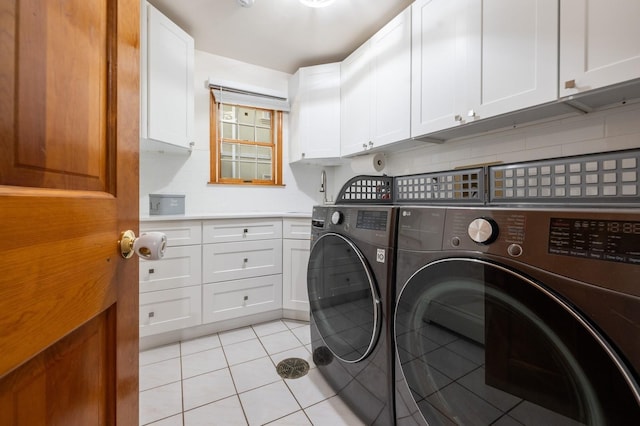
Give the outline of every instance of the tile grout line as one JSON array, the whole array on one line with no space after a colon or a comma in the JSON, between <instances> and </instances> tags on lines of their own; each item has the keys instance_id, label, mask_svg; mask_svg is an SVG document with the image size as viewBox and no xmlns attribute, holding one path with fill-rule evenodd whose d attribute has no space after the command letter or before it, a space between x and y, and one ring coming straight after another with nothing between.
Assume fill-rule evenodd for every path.
<instances>
[{"instance_id":1,"label":"tile grout line","mask_svg":"<svg viewBox=\"0 0 640 426\"><path fill-rule=\"evenodd\" d=\"M245 420L246 424L249 425L248 417L241 400L240 396L240 392L239 392L236 384L236 380L231 369L231 366L227 357L223 342L219 335L218 335L221 345L220 347L223 352L223 356L225 357L225 361L227 365L227 369L229 370L229 374L231 377L235 392L235 396L239 403Z\"/></svg>"}]
</instances>

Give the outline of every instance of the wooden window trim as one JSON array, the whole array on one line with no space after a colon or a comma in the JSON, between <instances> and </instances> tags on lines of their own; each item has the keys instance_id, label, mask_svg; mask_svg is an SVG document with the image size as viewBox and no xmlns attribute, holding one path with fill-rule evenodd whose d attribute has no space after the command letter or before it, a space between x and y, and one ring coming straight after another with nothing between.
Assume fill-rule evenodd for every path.
<instances>
[{"instance_id":1,"label":"wooden window trim","mask_svg":"<svg viewBox=\"0 0 640 426\"><path fill-rule=\"evenodd\" d=\"M248 181L242 179L222 178L220 167L220 147L222 142L219 138L218 104L212 91L210 94L210 177L209 184L257 185L272 186L284 186L282 175L283 125L283 112L276 110L270 110L274 119L275 126L272 126L272 133L271 137L272 141L270 144L257 142L246 143L247 145L258 146L269 146L273 148L272 162L273 180L262 180L256 179ZM234 140L233 143L243 144L244 141Z\"/></svg>"}]
</instances>

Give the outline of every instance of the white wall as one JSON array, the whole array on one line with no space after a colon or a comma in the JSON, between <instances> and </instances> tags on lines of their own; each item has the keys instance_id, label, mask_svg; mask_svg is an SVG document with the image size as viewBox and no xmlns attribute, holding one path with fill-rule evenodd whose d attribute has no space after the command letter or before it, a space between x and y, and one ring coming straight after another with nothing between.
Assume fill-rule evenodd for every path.
<instances>
[{"instance_id":1,"label":"white wall","mask_svg":"<svg viewBox=\"0 0 640 426\"><path fill-rule=\"evenodd\" d=\"M462 138L448 141L443 144L434 144L426 143L422 146L409 150L397 152L386 150L387 164L383 172L392 176L450 170L454 168L499 161L507 163L635 148L640 148L640 103L632 103L589 114L578 115L526 125L518 128L492 132L479 136ZM334 179L339 182L345 182L356 174L348 166L342 166L336 171Z\"/></svg>"},{"instance_id":2,"label":"white wall","mask_svg":"<svg viewBox=\"0 0 640 426\"><path fill-rule=\"evenodd\" d=\"M250 212L310 212L313 205L322 202L322 195L319 191L321 166L297 165L289 166L288 118L285 113L284 125L283 176L285 187L245 186L216 184L209 186L209 90L205 86L205 82L210 76L287 93L290 74L256 66L196 50L195 55L195 144L193 152L189 155L140 152L140 216L147 216L149 211L148 193L185 194L185 214L245 213ZM331 170L327 169L328 175L332 175Z\"/></svg>"}]
</instances>

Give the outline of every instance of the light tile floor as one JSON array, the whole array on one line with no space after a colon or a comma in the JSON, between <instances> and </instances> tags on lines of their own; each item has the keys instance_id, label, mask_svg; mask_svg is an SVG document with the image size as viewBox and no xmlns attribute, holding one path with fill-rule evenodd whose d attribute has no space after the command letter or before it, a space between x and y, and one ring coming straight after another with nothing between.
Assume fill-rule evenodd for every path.
<instances>
[{"instance_id":1,"label":"light tile floor","mask_svg":"<svg viewBox=\"0 0 640 426\"><path fill-rule=\"evenodd\" d=\"M362 424L322 378L312 361L309 328L309 323L290 320L278 320L151 349L140 353L140 425L167 426L230 425L277 425L356 426ZM280 361L293 357L304 358L311 366L307 375L298 379L283 379L276 373L276 366Z\"/></svg>"}]
</instances>

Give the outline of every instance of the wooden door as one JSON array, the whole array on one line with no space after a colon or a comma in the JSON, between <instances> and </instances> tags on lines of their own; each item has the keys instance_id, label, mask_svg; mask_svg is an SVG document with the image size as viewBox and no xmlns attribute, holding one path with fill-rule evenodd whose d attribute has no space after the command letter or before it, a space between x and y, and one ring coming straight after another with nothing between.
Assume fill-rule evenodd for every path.
<instances>
[{"instance_id":1,"label":"wooden door","mask_svg":"<svg viewBox=\"0 0 640 426\"><path fill-rule=\"evenodd\" d=\"M0 226L0 416L2 425L133 425L138 423L138 260L123 260L116 245L121 231L138 227L139 0L3 0L0 4Z\"/></svg>"}]
</instances>

